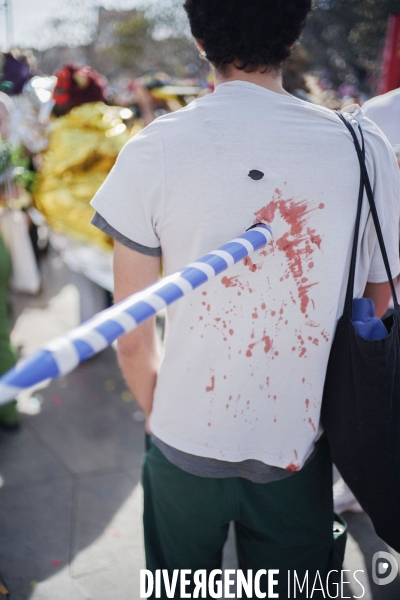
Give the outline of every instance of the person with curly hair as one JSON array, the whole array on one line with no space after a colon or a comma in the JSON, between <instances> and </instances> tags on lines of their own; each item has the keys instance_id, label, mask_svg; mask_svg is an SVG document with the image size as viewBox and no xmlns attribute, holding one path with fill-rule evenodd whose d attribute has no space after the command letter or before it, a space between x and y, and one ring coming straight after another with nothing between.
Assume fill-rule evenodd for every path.
<instances>
[{"instance_id":1,"label":"person with curly hair","mask_svg":"<svg viewBox=\"0 0 400 600\"><path fill-rule=\"evenodd\" d=\"M169 307L164 357L160 365L156 347L155 319L119 339L118 356L125 379L146 416L147 446L143 467L145 549L148 572L170 575L176 568L222 576L221 561L230 522L234 522L238 563L242 578L259 572L256 597L296 597L288 572L296 574L304 592L297 587L297 597L328 597L321 589L331 569L341 570L344 550L333 537L332 464L319 419L326 368L336 323L342 314L356 217L360 173L354 142L336 113L289 95L282 86L282 65L300 35L311 7L311 0L186 0L184 5L199 52L211 63L216 90L175 113L157 118L124 147L111 174L93 200L95 224L115 238L114 270L116 303L154 282L159 278L161 259L164 275L170 275L258 223L269 222L275 239L272 244ZM399 183L396 161L386 139L357 106L347 107L346 117L364 130L367 160L393 275L400 272L398 251ZM357 298L365 294L374 300L377 316L384 314L391 294L366 202L361 215L362 242L355 286ZM279 570L278 583L271 596L265 570ZM191 597L167 594L163 586L161 597Z\"/></svg>"}]
</instances>

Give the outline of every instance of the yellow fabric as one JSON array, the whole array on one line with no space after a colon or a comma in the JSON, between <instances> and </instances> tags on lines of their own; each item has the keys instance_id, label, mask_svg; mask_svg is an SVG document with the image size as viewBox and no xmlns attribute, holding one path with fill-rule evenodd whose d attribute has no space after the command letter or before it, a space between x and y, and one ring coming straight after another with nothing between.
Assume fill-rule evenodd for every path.
<instances>
[{"instance_id":1,"label":"yellow fabric","mask_svg":"<svg viewBox=\"0 0 400 600\"><path fill-rule=\"evenodd\" d=\"M132 134L137 133L137 127L130 133L120 117L121 108L107 106L103 102L85 104L72 109L70 113L55 120L52 125L49 146L45 153L42 167L38 177L33 196L35 205L45 216L52 228L56 231L67 235L78 241L93 243L105 249L111 249L113 240L89 223L95 211L88 204L104 181L114 164L119 152Z\"/></svg>"}]
</instances>

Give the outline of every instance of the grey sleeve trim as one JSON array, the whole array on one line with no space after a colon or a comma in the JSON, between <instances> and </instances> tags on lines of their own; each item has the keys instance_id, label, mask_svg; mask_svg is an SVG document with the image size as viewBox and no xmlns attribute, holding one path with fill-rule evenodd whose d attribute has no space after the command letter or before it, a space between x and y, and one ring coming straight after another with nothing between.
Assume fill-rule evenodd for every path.
<instances>
[{"instance_id":1,"label":"grey sleeve trim","mask_svg":"<svg viewBox=\"0 0 400 600\"><path fill-rule=\"evenodd\" d=\"M100 214L96 212L91 221L91 224L95 226L102 231L108 235L129 248L138 252L142 254L150 256L161 257L161 247L155 248L144 246L128 238L112 227Z\"/></svg>"}]
</instances>

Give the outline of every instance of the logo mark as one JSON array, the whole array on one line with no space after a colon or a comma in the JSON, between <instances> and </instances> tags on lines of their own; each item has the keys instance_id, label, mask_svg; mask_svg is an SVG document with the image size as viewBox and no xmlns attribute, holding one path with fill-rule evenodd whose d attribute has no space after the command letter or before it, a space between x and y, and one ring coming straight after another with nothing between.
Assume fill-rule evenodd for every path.
<instances>
[{"instance_id":1,"label":"logo mark","mask_svg":"<svg viewBox=\"0 0 400 600\"><path fill-rule=\"evenodd\" d=\"M372 562L372 577L375 584L380 585L386 585L394 581L399 572L399 567L397 561L389 552L380 551L374 554Z\"/></svg>"}]
</instances>

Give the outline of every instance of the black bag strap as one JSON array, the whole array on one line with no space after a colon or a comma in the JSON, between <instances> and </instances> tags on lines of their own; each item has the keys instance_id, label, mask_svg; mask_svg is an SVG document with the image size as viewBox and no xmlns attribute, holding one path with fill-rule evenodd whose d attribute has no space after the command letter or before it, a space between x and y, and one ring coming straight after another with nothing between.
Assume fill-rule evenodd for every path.
<instances>
[{"instance_id":1,"label":"black bag strap","mask_svg":"<svg viewBox=\"0 0 400 600\"><path fill-rule=\"evenodd\" d=\"M371 185L366 166L364 137L360 126L359 126L362 142L362 149L353 127L341 113L337 111L338 115L349 131L353 139L360 166L360 185L357 212L356 224L351 259L349 277L345 303L344 314L351 318L352 312L352 304L354 292L355 273L357 254L362 205L364 190L365 189L379 244L385 268L388 278L395 308L399 308L398 302L384 241L375 204L374 196Z\"/></svg>"}]
</instances>

